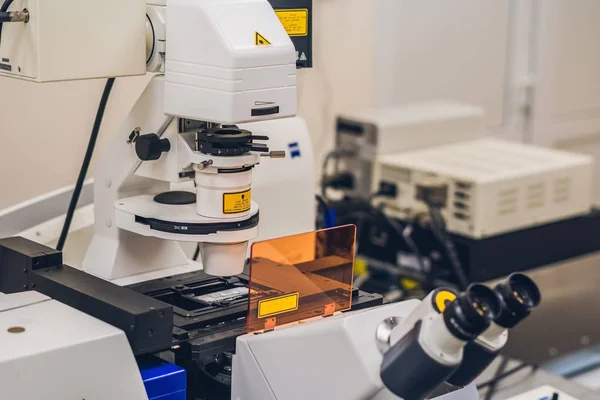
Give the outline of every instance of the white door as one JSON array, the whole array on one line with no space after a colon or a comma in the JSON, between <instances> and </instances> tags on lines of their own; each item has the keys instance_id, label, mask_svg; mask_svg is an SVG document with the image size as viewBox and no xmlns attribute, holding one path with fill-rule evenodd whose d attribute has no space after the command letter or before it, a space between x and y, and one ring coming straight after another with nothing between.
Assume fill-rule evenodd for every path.
<instances>
[{"instance_id":1,"label":"white door","mask_svg":"<svg viewBox=\"0 0 600 400\"><path fill-rule=\"evenodd\" d=\"M536 46L532 54L534 58L534 90L531 138L534 143L542 145L591 154L600 160L600 0L537 0L535 4L537 19L535 28ZM600 201L600 185L595 184L595 200ZM596 177L600 172L600 163L596 162Z\"/></svg>"}]
</instances>

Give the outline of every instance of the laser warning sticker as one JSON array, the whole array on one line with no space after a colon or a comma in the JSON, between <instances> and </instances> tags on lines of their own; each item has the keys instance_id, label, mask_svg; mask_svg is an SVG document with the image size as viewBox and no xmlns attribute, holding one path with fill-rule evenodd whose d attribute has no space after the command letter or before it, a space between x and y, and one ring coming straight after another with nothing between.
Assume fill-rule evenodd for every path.
<instances>
[{"instance_id":1,"label":"laser warning sticker","mask_svg":"<svg viewBox=\"0 0 600 400\"><path fill-rule=\"evenodd\" d=\"M298 292L259 301L258 308L258 318L264 318L273 316L291 311L297 310L299 303L299 293Z\"/></svg>"},{"instance_id":2,"label":"laser warning sticker","mask_svg":"<svg viewBox=\"0 0 600 400\"><path fill-rule=\"evenodd\" d=\"M307 36L309 28L309 13L308 9L284 9L280 10L275 10L278 17L289 36Z\"/></svg>"},{"instance_id":3,"label":"laser warning sticker","mask_svg":"<svg viewBox=\"0 0 600 400\"><path fill-rule=\"evenodd\" d=\"M266 45L271 45L271 42L270 42L262 35L258 32L255 32L255 45L259 46Z\"/></svg>"},{"instance_id":4,"label":"laser warning sticker","mask_svg":"<svg viewBox=\"0 0 600 400\"><path fill-rule=\"evenodd\" d=\"M235 193L223 193L223 214L233 214L246 212L251 209L251 190L247 190L247 191Z\"/></svg>"}]
</instances>

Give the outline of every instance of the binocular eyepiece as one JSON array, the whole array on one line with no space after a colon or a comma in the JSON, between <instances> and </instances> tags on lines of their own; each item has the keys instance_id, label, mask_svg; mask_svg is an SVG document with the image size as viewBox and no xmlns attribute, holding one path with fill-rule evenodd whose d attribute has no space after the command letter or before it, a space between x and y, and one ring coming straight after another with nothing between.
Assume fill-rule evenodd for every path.
<instances>
[{"instance_id":1,"label":"binocular eyepiece","mask_svg":"<svg viewBox=\"0 0 600 400\"><path fill-rule=\"evenodd\" d=\"M493 291L500 303L500 309L494 319L495 326L484 333L475 340L470 341L465 348L462 364L446 381L451 384L457 386L465 386L475 380L477 376L490 365L500 352L506 342L506 337L501 341L502 335L506 335L506 330L514 327L530 314L531 309L539 304L541 300L541 295L539 289L533 280L521 273L515 273L495 286Z\"/></svg>"},{"instance_id":2,"label":"binocular eyepiece","mask_svg":"<svg viewBox=\"0 0 600 400\"><path fill-rule=\"evenodd\" d=\"M491 322L499 316L501 312L502 304L499 296L491 289L481 284L472 284L449 305L443 313L445 324L449 331L458 339L466 341L474 339L482 333L490 326Z\"/></svg>"},{"instance_id":3,"label":"binocular eyepiece","mask_svg":"<svg viewBox=\"0 0 600 400\"><path fill-rule=\"evenodd\" d=\"M512 328L529 315L532 308L536 307L541 302L541 294L538 287L533 280L524 274L520 273L515 273L510 275L507 279L497 284L494 290L501 299L503 304L502 310L495 320L497 324L505 328Z\"/></svg>"}]
</instances>

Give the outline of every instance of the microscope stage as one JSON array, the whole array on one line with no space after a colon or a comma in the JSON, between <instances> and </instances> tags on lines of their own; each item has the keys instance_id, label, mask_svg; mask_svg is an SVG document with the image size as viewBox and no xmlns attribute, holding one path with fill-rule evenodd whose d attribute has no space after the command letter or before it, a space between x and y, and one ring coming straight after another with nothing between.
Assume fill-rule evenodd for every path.
<instances>
[{"instance_id":1,"label":"microscope stage","mask_svg":"<svg viewBox=\"0 0 600 400\"><path fill-rule=\"evenodd\" d=\"M257 236L258 218L258 205L252 201L250 214L241 217L224 219L210 218L198 215L196 209L196 204L167 205L156 202L153 195L143 195L121 199L115 202L115 218L117 226L122 229L145 236L151 236L163 239L192 242L233 243L249 241ZM207 236L211 237L207 241Z\"/></svg>"}]
</instances>

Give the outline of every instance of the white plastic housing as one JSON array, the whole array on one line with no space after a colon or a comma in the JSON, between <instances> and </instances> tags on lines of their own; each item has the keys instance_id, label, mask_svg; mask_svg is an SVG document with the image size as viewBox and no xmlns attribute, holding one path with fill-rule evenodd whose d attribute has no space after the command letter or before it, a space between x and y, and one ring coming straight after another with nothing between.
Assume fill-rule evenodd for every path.
<instances>
[{"instance_id":1,"label":"white plastic housing","mask_svg":"<svg viewBox=\"0 0 600 400\"><path fill-rule=\"evenodd\" d=\"M243 272L249 242L245 241L246 242L221 244L222 243L212 243L204 242L200 243L200 253L205 273L212 276L232 276L237 275Z\"/></svg>"},{"instance_id":2,"label":"white plastic housing","mask_svg":"<svg viewBox=\"0 0 600 400\"><path fill-rule=\"evenodd\" d=\"M251 189L252 177L252 170L236 173L208 173L196 171L195 176L197 198L196 205L198 214L205 217L222 219L225 218L239 218L250 214L250 207L245 211L231 213L225 213L225 205L224 207L225 196L231 196L238 197L245 196L245 200L250 206L251 198L251 194L247 192Z\"/></svg>"},{"instance_id":3,"label":"white plastic housing","mask_svg":"<svg viewBox=\"0 0 600 400\"><path fill-rule=\"evenodd\" d=\"M9 6L9 11L28 9L30 16L29 23L4 23L0 45L0 75L8 76L41 82L124 76L145 74L146 70L146 5L144 0L50 0L16 0Z\"/></svg>"},{"instance_id":4,"label":"white plastic housing","mask_svg":"<svg viewBox=\"0 0 600 400\"><path fill-rule=\"evenodd\" d=\"M421 180L436 177L446 182L448 186L448 200L444 210L448 231L474 238L483 238L584 214L590 211L592 204L592 183L593 157L489 138L380 157L378 180L383 180L398 185L398 197L393 200L384 200L397 208L417 210L425 205L415 199L416 184Z\"/></svg>"},{"instance_id":5,"label":"white plastic housing","mask_svg":"<svg viewBox=\"0 0 600 400\"><path fill-rule=\"evenodd\" d=\"M267 0L169 0L167 10L167 31L165 85L165 113L179 117L221 123L239 123L293 116L296 112L296 52L293 44ZM256 33L269 40L270 45L256 45ZM278 106L278 112L263 114L265 109L275 110Z\"/></svg>"},{"instance_id":6,"label":"white plastic housing","mask_svg":"<svg viewBox=\"0 0 600 400\"><path fill-rule=\"evenodd\" d=\"M485 112L481 107L449 101L440 100L369 109L338 116L336 134L337 148L357 152L356 156L344 160L344 169L355 175L357 186L354 190L356 194L367 197L378 188L373 176L375 164L379 156L384 155L476 139L483 137L485 130Z\"/></svg>"}]
</instances>

